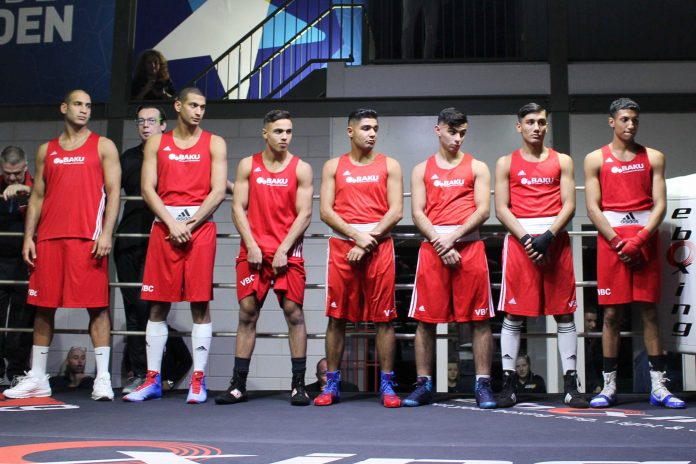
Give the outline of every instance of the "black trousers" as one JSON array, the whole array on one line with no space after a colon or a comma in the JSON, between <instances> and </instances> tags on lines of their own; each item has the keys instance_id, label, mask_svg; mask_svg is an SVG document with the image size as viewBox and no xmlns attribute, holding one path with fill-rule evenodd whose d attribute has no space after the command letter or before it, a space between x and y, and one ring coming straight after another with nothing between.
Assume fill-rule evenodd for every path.
<instances>
[{"instance_id":1,"label":"black trousers","mask_svg":"<svg viewBox=\"0 0 696 464\"><path fill-rule=\"evenodd\" d=\"M8 332L0 332L0 379L5 373L10 380L15 376L23 374L30 369L29 364L33 340L32 333ZM2 285L0 289L0 326L8 328L33 328L35 311L33 306L26 304L28 286L24 285L16 285L6 286ZM28 280L27 268L21 257L0 257L0 280Z\"/></svg>"},{"instance_id":2,"label":"black trousers","mask_svg":"<svg viewBox=\"0 0 696 464\"><path fill-rule=\"evenodd\" d=\"M142 246L136 246L120 247L118 241L113 253L119 282L142 282L147 246L147 242ZM121 287L126 319L126 328L130 331L145 331L149 315L149 308L148 303L140 299L141 287ZM127 336L127 360L130 368L136 376L145 376L147 371L146 345L144 336Z\"/></svg>"}]
</instances>

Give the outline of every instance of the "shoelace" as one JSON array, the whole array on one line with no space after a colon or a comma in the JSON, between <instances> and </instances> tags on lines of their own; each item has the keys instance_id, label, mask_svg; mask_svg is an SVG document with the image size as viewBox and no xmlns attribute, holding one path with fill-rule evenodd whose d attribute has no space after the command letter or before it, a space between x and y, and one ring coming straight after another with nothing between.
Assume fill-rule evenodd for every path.
<instances>
[{"instance_id":1,"label":"shoelace","mask_svg":"<svg viewBox=\"0 0 696 464\"><path fill-rule=\"evenodd\" d=\"M398 384L392 380L390 379L382 379L380 388L381 392L386 394L393 395L395 394L393 387L398 386Z\"/></svg>"},{"instance_id":2,"label":"shoelace","mask_svg":"<svg viewBox=\"0 0 696 464\"><path fill-rule=\"evenodd\" d=\"M194 374L192 377L191 382L191 388L193 393L195 394L199 394L201 390L202 386L202 380L203 376L198 374Z\"/></svg>"}]
</instances>

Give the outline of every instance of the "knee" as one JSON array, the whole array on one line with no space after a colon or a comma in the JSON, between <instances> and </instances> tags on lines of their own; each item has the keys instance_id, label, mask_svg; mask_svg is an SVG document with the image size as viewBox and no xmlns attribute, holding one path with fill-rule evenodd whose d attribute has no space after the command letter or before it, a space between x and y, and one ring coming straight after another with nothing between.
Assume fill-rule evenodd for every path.
<instances>
[{"instance_id":1,"label":"knee","mask_svg":"<svg viewBox=\"0 0 696 464\"><path fill-rule=\"evenodd\" d=\"M289 326L297 326L304 325L305 321L303 312L301 308L296 307L289 311L285 311L285 315L287 322Z\"/></svg>"},{"instance_id":2,"label":"knee","mask_svg":"<svg viewBox=\"0 0 696 464\"><path fill-rule=\"evenodd\" d=\"M615 311L605 311L603 324L604 328L610 330L615 331L619 329L620 321L620 314Z\"/></svg>"}]
</instances>

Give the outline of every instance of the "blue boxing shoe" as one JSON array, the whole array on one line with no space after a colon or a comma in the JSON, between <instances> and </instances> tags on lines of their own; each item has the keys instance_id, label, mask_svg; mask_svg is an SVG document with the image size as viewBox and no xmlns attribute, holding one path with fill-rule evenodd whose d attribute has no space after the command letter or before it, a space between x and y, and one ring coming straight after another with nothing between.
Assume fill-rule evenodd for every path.
<instances>
[{"instance_id":1,"label":"blue boxing shoe","mask_svg":"<svg viewBox=\"0 0 696 464\"><path fill-rule=\"evenodd\" d=\"M680 409L685 408L685 402L682 400L676 397L667 389L666 384L670 381L665 376L665 372L651 370L650 373L652 386L652 390L650 394L650 403L655 406L661 406L673 409Z\"/></svg>"},{"instance_id":2,"label":"blue boxing shoe","mask_svg":"<svg viewBox=\"0 0 696 464\"><path fill-rule=\"evenodd\" d=\"M160 373L156 371L147 371L145 382L132 392L122 397L123 401L132 402L140 402L153 399L158 400L162 398L162 386Z\"/></svg>"},{"instance_id":3,"label":"blue boxing shoe","mask_svg":"<svg viewBox=\"0 0 696 464\"><path fill-rule=\"evenodd\" d=\"M590 408L606 408L615 405L617 402L616 387L616 378L617 374L615 370L611 372L603 372L604 382L604 386L600 393L593 397L590 402Z\"/></svg>"}]
</instances>

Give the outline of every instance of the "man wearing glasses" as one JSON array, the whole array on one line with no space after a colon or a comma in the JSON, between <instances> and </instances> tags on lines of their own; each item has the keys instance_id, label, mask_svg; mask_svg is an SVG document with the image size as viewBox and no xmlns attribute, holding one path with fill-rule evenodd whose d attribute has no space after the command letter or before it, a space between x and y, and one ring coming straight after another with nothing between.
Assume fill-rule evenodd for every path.
<instances>
[{"instance_id":1,"label":"man wearing glasses","mask_svg":"<svg viewBox=\"0 0 696 464\"><path fill-rule=\"evenodd\" d=\"M27 170L27 160L23 150L16 146L7 146L0 154L0 230L6 232L23 233L24 219L28 198L31 192L32 179ZM0 334L0 383L4 383L4 376L11 380L29 370L29 357L32 341L31 333L8 332ZM9 286L0 286L0 324L7 327L18 328L29 328L33 326L33 311L25 305L27 290L26 285L11 285ZM0 280L26 281L28 277L26 265L21 260L22 238L15 236L0 236Z\"/></svg>"},{"instance_id":2,"label":"man wearing glasses","mask_svg":"<svg viewBox=\"0 0 696 464\"><path fill-rule=\"evenodd\" d=\"M167 126L165 111L160 106L142 105L137 110L135 119L141 143L127 150L121 155L122 177L121 187L127 196L141 196L141 169L143 161L143 148L145 143L151 136L163 133ZM119 282L140 283L142 279L148 243L148 238L117 238L114 249L114 254ZM155 216L142 200L130 200L125 203L122 218L117 229L118 234L149 234ZM127 360L133 375L123 387L123 394L130 393L144 382L147 370L147 363L144 336L128 336L127 341ZM126 330L131 331L145 331L149 314L148 303L140 299L140 286L136 287L121 287L126 319Z\"/></svg>"}]
</instances>

